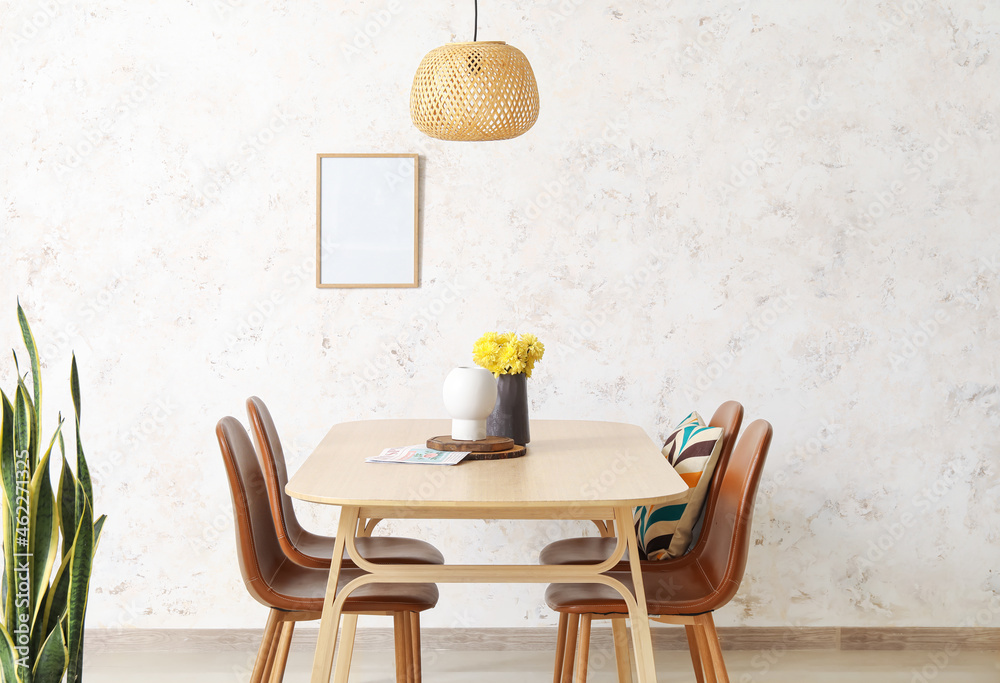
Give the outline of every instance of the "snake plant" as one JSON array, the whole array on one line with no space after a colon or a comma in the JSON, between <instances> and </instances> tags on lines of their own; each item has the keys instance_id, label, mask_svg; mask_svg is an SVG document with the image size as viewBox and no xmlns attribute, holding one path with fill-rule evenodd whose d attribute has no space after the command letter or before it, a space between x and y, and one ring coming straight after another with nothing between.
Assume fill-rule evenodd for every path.
<instances>
[{"instance_id":1,"label":"snake plant","mask_svg":"<svg viewBox=\"0 0 1000 683\"><path fill-rule=\"evenodd\" d=\"M80 387L75 355L71 363L70 384L75 418L75 473L67 458L62 415L52 437L43 444L41 424L42 388L37 347L22 307L18 303L18 319L30 366L30 390L14 352L17 384L10 397L2 391L2 423L0 427L0 473L2 481L3 574L0 584L2 615L0 622L0 679L4 683L79 683L82 679L84 624L93 558L105 519L104 514L95 520L91 480L80 436ZM54 492L50 476L51 460L55 447L61 457L61 472Z\"/></svg>"}]
</instances>

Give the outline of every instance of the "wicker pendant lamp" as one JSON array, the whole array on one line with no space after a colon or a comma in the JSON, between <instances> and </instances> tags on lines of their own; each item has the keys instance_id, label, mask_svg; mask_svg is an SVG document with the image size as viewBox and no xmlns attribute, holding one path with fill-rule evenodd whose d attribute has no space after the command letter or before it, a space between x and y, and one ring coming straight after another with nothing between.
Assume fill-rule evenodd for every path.
<instances>
[{"instance_id":1,"label":"wicker pendant lamp","mask_svg":"<svg viewBox=\"0 0 1000 683\"><path fill-rule=\"evenodd\" d=\"M528 131L538 119L539 99L536 81L530 63L520 50L501 41L476 42L479 27L475 28L473 42L452 43L434 49L423 58L414 78L410 100L411 119L416 127L430 137L452 141L489 141L511 139ZM476 24L478 24L478 0L476 0Z\"/></svg>"}]
</instances>

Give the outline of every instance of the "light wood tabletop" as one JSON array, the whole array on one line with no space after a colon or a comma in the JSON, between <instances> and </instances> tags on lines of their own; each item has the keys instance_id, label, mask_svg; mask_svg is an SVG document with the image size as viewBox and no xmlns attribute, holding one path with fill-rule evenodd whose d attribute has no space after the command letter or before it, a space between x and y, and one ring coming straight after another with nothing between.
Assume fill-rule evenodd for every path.
<instances>
[{"instance_id":1,"label":"light wood tabletop","mask_svg":"<svg viewBox=\"0 0 1000 683\"><path fill-rule=\"evenodd\" d=\"M286 493L300 500L342 506L312 674L311 683L329 683L343 604L350 592L370 583L550 583L601 583L616 590L629 607L639 683L655 683L655 673L637 541L632 521L633 506L669 502L689 489L639 426L609 422L534 420L531 425L532 437L525 457L494 461L474 461L448 466L363 462L386 448L414 445L451 431L448 420L372 420L336 424L287 485ZM383 518L550 519L594 520L606 535L618 528L616 551L603 563L587 565L397 565L368 563L358 552L355 541ZM365 574L338 590L341 561L345 551ZM619 581L605 574L623 558L628 549L634 594ZM337 683L345 683L349 672L351 644L338 650ZM344 614L345 636L355 633L357 616Z\"/></svg>"},{"instance_id":2,"label":"light wood tabletop","mask_svg":"<svg viewBox=\"0 0 1000 683\"><path fill-rule=\"evenodd\" d=\"M580 519L611 518L611 507L667 502L688 489L641 427L622 423L538 420L532 422L532 439L525 457L508 460L464 462L455 466L409 465L364 462L366 458L379 454L385 447L423 444L428 438L449 432L449 420L376 420L344 423L334 426L309 458L288 483L285 491L297 499L325 504L362 506L369 517L420 516L420 508L430 508L434 517L451 516L448 508L466 508L452 511L455 516L476 518L475 510L485 506L497 513L504 510L515 518L533 517L552 518L553 512L562 510L558 517Z\"/></svg>"}]
</instances>

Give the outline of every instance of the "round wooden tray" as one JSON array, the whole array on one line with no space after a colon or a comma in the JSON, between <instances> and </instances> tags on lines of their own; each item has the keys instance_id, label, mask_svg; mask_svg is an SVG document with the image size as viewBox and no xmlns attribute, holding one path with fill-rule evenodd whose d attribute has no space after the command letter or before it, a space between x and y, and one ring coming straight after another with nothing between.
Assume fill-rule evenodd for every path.
<instances>
[{"instance_id":1,"label":"round wooden tray","mask_svg":"<svg viewBox=\"0 0 1000 683\"><path fill-rule=\"evenodd\" d=\"M512 449L502 451L486 452L472 452L463 459L463 462L472 460L473 461L499 460L523 457L526 453L526 446L514 445Z\"/></svg>"},{"instance_id":2,"label":"round wooden tray","mask_svg":"<svg viewBox=\"0 0 1000 683\"><path fill-rule=\"evenodd\" d=\"M513 439L504 437L489 436L482 440L470 441L455 440L448 436L437 436L426 440L427 448L444 451L496 452L509 450L515 447Z\"/></svg>"},{"instance_id":3,"label":"round wooden tray","mask_svg":"<svg viewBox=\"0 0 1000 683\"><path fill-rule=\"evenodd\" d=\"M526 454L526 447L514 444L513 439L493 436L478 441L464 441L452 439L449 435L432 437L426 441L427 448L445 451L466 451L470 453L463 461L477 461L511 459L521 457Z\"/></svg>"}]
</instances>

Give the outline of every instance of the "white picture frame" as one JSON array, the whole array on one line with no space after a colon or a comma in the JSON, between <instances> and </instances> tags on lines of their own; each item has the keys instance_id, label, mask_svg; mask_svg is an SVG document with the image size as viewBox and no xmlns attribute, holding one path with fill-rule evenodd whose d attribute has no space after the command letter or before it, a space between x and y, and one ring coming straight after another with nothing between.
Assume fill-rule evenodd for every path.
<instances>
[{"instance_id":1,"label":"white picture frame","mask_svg":"<svg viewBox=\"0 0 1000 683\"><path fill-rule=\"evenodd\" d=\"M402 288L419 286L419 159L417 154L317 154L317 253L316 284L318 288Z\"/></svg>"}]
</instances>

